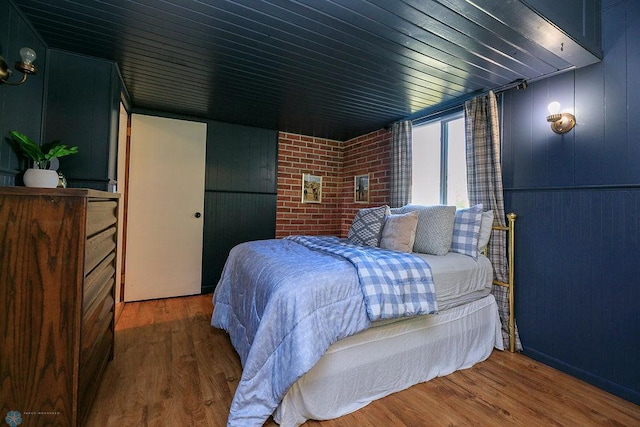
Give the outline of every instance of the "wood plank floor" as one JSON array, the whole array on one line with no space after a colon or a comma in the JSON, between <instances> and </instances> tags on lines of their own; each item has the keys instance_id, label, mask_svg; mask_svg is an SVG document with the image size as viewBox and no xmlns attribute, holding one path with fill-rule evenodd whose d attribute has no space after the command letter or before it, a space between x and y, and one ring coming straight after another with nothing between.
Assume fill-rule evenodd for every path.
<instances>
[{"instance_id":1,"label":"wood plank floor","mask_svg":"<svg viewBox=\"0 0 640 427\"><path fill-rule=\"evenodd\" d=\"M211 295L126 303L116 327L114 360L109 364L88 421L87 426L224 426L232 397L241 373L240 362L225 332L210 327ZM377 401L358 411L335 420L321 422L308 421L306 427L449 426L597 426L640 426L640 407L618 398L519 354L495 351L488 360L468 369L415 386ZM265 426L277 426L270 419Z\"/></svg>"}]
</instances>

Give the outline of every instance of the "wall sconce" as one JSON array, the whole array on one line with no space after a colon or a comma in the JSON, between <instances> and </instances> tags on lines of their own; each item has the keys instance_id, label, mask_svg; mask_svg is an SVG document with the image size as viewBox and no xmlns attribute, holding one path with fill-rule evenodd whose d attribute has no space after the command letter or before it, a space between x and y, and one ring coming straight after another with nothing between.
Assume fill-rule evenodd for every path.
<instances>
[{"instance_id":1,"label":"wall sconce","mask_svg":"<svg viewBox=\"0 0 640 427\"><path fill-rule=\"evenodd\" d=\"M25 82L29 74L36 74L37 70L33 63L36 58L36 54L34 50L24 46L20 51L22 62L15 62L15 68L23 74L22 80L15 82L9 82L8 80L12 73L7 64L4 58L0 55L0 84L19 85Z\"/></svg>"},{"instance_id":2,"label":"wall sconce","mask_svg":"<svg viewBox=\"0 0 640 427\"><path fill-rule=\"evenodd\" d=\"M560 104L557 102L553 102L548 105L548 110L550 114L547 116L546 120L551 123L551 128L554 132L558 134L562 134L567 132L574 128L576 121L575 117L573 114L565 112L566 113L559 113L560 109Z\"/></svg>"}]
</instances>

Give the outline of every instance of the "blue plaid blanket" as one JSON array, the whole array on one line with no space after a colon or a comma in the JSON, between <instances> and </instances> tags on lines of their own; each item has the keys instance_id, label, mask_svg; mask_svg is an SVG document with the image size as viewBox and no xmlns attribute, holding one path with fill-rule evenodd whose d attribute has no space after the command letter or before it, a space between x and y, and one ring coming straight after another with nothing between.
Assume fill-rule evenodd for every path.
<instances>
[{"instance_id":1,"label":"blue plaid blanket","mask_svg":"<svg viewBox=\"0 0 640 427\"><path fill-rule=\"evenodd\" d=\"M326 236L291 236L287 238L308 248L344 258L351 262L355 267L359 278L360 286L363 293L368 316L371 321L424 314L429 314L437 312L437 306L431 269L427 262L421 258L412 254L385 250L351 243L347 240Z\"/></svg>"}]
</instances>

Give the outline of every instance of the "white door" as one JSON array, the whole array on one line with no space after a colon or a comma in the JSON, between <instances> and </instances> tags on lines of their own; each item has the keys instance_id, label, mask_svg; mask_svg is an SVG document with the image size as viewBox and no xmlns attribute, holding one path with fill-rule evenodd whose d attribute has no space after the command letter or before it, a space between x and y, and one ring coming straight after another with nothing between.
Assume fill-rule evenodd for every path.
<instances>
[{"instance_id":1,"label":"white door","mask_svg":"<svg viewBox=\"0 0 640 427\"><path fill-rule=\"evenodd\" d=\"M125 279L125 300L130 301L198 294L201 289L205 156L206 142L206 124L181 120L133 114L131 127L128 214Z\"/></svg>"}]
</instances>

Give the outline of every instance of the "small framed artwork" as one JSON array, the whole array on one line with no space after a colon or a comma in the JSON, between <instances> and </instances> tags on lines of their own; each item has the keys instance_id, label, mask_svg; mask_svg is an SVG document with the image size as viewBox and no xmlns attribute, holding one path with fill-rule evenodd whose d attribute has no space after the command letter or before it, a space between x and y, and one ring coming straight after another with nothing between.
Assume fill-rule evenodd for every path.
<instances>
[{"instance_id":1,"label":"small framed artwork","mask_svg":"<svg viewBox=\"0 0 640 427\"><path fill-rule=\"evenodd\" d=\"M354 203L369 203L369 174L364 174L362 175L356 175L354 178Z\"/></svg>"},{"instance_id":2,"label":"small framed artwork","mask_svg":"<svg viewBox=\"0 0 640 427\"><path fill-rule=\"evenodd\" d=\"M302 174L302 203L321 203L322 199L322 178L323 177L309 174Z\"/></svg>"}]
</instances>

